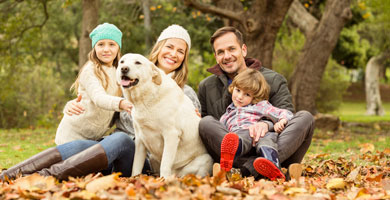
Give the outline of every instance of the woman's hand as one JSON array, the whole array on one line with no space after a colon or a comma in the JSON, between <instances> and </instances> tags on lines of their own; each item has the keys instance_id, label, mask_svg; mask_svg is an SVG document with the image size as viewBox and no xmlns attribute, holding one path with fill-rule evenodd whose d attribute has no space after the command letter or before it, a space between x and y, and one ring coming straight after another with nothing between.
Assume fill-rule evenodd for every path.
<instances>
[{"instance_id":1,"label":"woman's hand","mask_svg":"<svg viewBox=\"0 0 390 200\"><path fill-rule=\"evenodd\" d=\"M198 109L195 109L196 114L200 117L201 117L201 115Z\"/></svg>"},{"instance_id":2,"label":"woman's hand","mask_svg":"<svg viewBox=\"0 0 390 200\"><path fill-rule=\"evenodd\" d=\"M130 114L133 106L128 100L124 99L120 101L120 103L119 107L121 110L125 110L126 111Z\"/></svg>"},{"instance_id":3,"label":"woman's hand","mask_svg":"<svg viewBox=\"0 0 390 200\"><path fill-rule=\"evenodd\" d=\"M65 114L69 115L70 116L75 115L79 115L83 113L84 111L84 109L80 102L82 98L82 96L80 95L76 98L78 99L74 99L66 103L64 110Z\"/></svg>"},{"instance_id":4,"label":"woman's hand","mask_svg":"<svg viewBox=\"0 0 390 200\"><path fill-rule=\"evenodd\" d=\"M278 133L280 133L284 130L285 126L287 123L288 122L287 119L281 119L279 122L275 123L274 128L274 130Z\"/></svg>"}]
</instances>

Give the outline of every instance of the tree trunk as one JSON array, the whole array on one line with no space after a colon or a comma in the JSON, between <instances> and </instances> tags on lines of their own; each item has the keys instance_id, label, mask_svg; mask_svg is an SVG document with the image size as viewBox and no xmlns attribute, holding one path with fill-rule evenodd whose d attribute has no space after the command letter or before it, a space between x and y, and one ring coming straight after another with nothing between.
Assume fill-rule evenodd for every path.
<instances>
[{"instance_id":1,"label":"tree trunk","mask_svg":"<svg viewBox=\"0 0 390 200\"><path fill-rule=\"evenodd\" d=\"M297 111L302 110L306 110L313 114L316 114L315 98L320 85L323 74L332 51L336 44L341 31L344 25L352 16L350 8L350 0L327 0L324 13L317 27L313 31L307 32L306 39L300 58L292 76L291 83L291 90L295 107Z\"/></svg>"},{"instance_id":2,"label":"tree trunk","mask_svg":"<svg viewBox=\"0 0 390 200\"><path fill-rule=\"evenodd\" d=\"M378 55L380 56L375 56L370 59L367 64L365 74L365 81L366 103L366 115L377 115L381 116L385 114L382 104L381 99L379 87L379 78L380 70L383 66L383 55Z\"/></svg>"},{"instance_id":3,"label":"tree trunk","mask_svg":"<svg viewBox=\"0 0 390 200\"><path fill-rule=\"evenodd\" d=\"M151 39L150 35L151 31L151 25L150 8L150 0L143 0L142 2L144 18L145 37L145 41L147 52L151 47Z\"/></svg>"},{"instance_id":4,"label":"tree trunk","mask_svg":"<svg viewBox=\"0 0 390 200\"><path fill-rule=\"evenodd\" d=\"M213 0L215 6L208 4L201 3L195 0L184 0L187 5L206 13L211 13L223 17L225 25L233 26L239 29L244 35L246 45L248 46L248 57L252 57L260 60L265 67L272 68L272 56L278 31L282 24L285 16L286 15L292 0L259 0L253 1L250 7L246 11L244 8L240 0Z\"/></svg>"},{"instance_id":5,"label":"tree trunk","mask_svg":"<svg viewBox=\"0 0 390 200\"><path fill-rule=\"evenodd\" d=\"M79 43L79 68L80 68L85 64L88 59L88 54L91 50L92 49L91 45L91 41L89 37L90 32L98 25L98 4L99 4L98 0L83 0L82 3L83 13L82 22L81 33Z\"/></svg>"}]
</instances>

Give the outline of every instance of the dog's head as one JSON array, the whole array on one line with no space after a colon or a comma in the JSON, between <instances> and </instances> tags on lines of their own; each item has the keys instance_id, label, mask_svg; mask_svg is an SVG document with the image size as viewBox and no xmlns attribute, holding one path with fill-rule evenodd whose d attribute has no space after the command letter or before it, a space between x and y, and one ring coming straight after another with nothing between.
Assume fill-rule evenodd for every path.
<instances>
[{"instance_id":1,"label":"dog's head","mask_svg":"<svg viewBox=\"0 0 390 200\"><path fill-rule=\"evenodd\" d=\"M124 88L136 87L140 84L144 84L151 80L155 85L160 85L162 80L161 75L159 70L153 63L143 56L139 54L125 54L120 60L116 73L116 77L119 84Z\"/></svg>"}]
</instances>

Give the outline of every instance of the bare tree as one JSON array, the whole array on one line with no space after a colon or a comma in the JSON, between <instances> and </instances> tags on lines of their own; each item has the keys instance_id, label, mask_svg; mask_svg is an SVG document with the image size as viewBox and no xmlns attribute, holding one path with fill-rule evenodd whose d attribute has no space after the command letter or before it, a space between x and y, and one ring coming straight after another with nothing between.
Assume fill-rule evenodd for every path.
<instances>
[{"instance_id":1,"label":"bare tree","mask_svg":"<svg viewBox=\"0 0 390 200\"><path fill-rule=\"evenodd\" d=\"M325 9L320 21L316 20L311 14L306 11L298 0L294 0L289 15L293 21L302 31L306 35L306 40L297 65L295 68L290 84L294 104L297 111L302 110L306 110L314 114L316 114L315 98L321 82L322 77L324 72L329 58L337 42L341 31L345 24L352 16L350 8L350 0L330 0L326 1Z\"/></svg>"},{"instance_id":2,"label":"bare tree","mask_svg":"<svg viewBox=\"0 0 390 200\"><path fill-rule=\"evenodd\" d=\"M91 45L91 41L89 37L90 32L98 25L98 10L99 0L83 0L82 3L83 12L82 23L81 33L79 41L79 68L81 68L85 63L88 59L87 55L91 50L92 49Z\"/></svg>"},{"instance_id":3,"label":"bare tree","mask_svg":"<svg viewBox=\"0 0 390 200\"><path fill-rule=\"evenodd\" d=\"M151 39L150 35L151 31L151 25L150 8L150 0L143 0L142 3L143 12L144 16L144 21L145 35L145 39L146 49L150 49L152 44L151 43Z\"/></svg>"},{"instance_id":4,"label":"bare tree","mask_svg":"<svg viewBox=\"0 0 390 200\"><path fill-rule=\"evenodd\" d=\"M366 103L366 115L377 115L381 116L385 114L385 112L382 105L381 97L379 87L379 78L380 70L385 67L384 66L384 61L390 57L390 53L388 51L377 56L372 57L368 62L366 67L365 76L365 81Z\"/></svg>"},{"instance_id":5,"label":"bare tree","mask_svg":"<svg viewBox=\"0 0 390 200\"><path fill-rule=\"evenodd\" d=\"M283 22L285 16L293 0L258 0L252 1L250 7L246 10L240 0L213 0L214 5L203 3L197 0L184 0L186 5L197 9L203 12L217 15L223 17L225 26L226 25L237 27L244 35L248 49L248 56L259 59L265 67L272 68L272 57L277 34Z\"/></svg>"}]
</instances>

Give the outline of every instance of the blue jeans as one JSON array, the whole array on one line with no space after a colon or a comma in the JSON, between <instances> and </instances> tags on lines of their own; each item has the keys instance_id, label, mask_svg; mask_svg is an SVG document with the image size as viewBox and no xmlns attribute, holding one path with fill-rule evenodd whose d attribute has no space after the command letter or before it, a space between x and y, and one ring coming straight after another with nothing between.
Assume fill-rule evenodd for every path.
<instances>
[{"instance_id":1,"label":"blue jeans","mask_svg":"<svg viewBox=\"0 0 390 200\"><path fill-rule=\"evenodd\" d=\"M126 133L122 132L116 132L104 138L100 141L88 140L77 140L70 142L57 146L57 148L61 155L63 160L65 160L74 155L96 144L100 143L104 150L106 154L108 162L108 170L111 172L121 172L123 176L129 177L131 174L135 150L135 146L134 142ZM149 168L146 162L144 168Z\"/></svg>"}]
</instances>

